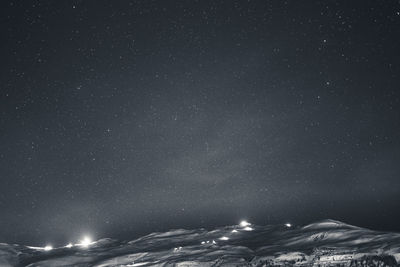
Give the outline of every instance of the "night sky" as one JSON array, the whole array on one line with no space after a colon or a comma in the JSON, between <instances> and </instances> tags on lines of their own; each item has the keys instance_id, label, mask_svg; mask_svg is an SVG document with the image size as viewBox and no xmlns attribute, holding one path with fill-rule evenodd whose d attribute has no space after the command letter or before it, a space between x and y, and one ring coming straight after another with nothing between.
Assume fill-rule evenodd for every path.
<instances>
[{"instance_id":1,"label":"night sky","mask_svg":"<svg viewBox=\"0 0 400 267\"><path fill-rule=\"evenodd\" d=\"M94 1L1 1L0 122L0 242L42 245L47 242L63 245L87 234L96 239L107 237L128 240L151 232L179 228L213 227L236 224L242 218L261 225L291 222L298 225L328 218L378 230L400 231L400 1L266 1Z\"/></svg>"}]
</instances>

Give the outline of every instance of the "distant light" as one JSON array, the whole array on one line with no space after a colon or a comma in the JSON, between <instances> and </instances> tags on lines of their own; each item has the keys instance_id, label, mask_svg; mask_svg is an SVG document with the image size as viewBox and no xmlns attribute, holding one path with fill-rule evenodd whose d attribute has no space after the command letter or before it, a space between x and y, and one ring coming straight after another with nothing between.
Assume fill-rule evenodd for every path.
<instances>
[{"instance_id":1,"label":"distant light","mask_svg":"<svg viewBox=\"0 0 400 267\"><path fill-rule=\"evenodd\" d=\"M215 244L217 243L213 240L212 243Z\"/></svg>"},{"instance_id":2,"label":"distant light","mask_svg":"<svg viewBox=\"0 0 400 267\"><path fill-rule=\"evenodd\" d=\"M230 231L233 233L237 233L239 231L235 230Z\"/></svg>"},{"instance_id":3,"label":"distant light","mask_svg":"<svg viewBox=\"0 0 400 267\"><path fill-rule=\"evenodd\" d=\"M85 247L87 247L93 243L91 239L89 238L91 237L85 236L80 242L78 245Z\"/></svg>"},{"instance_id":4,"label":"distant light","mask_svg":"<svg viewBox=\"0 0 400 267\"><path fill-rule=\"evenodd\" d=\"M244 220L242 221L241 221L239 225L242 227L246 227L252 224L250 224L250 223Z\"/></svg>"},{"instance_id":5,"label":"distant light","mask_svg":"<svg viewBox=\"0 0 400 267\"><path fill-rule=\"evenodd\" d=\"M71 243L68 244L64 247L69 248L73 247L73 244Z\"/></svg>"},{"instance_id":6,"label":"distant light","mask_svg":"<svg viewBox=\"0 0 400 267\"><path fill-rule=\"evenodd\" d=\"M289 228L293 226L289 223L286 223L285 226Z\"/></svg>"},{"instance_id":7,"label":"distant light","mask_svg":"<svg viewBox=\"0 0 400 267\"><path fill-rule=\"evenodd\" d=\"M202 241L201 244L203 245L207 242L204 241Z\"/></svg>"},{"instance_id":8,"label":"distant light","mask_svg":"<svg viewBox=\"0 0 400 267\"><path fill-rule=\"evenodd\" d=\"M254 229L250 227L246 226L248 227L243 228L243 230L248 231L253 231Z\"/></svg>"},{"instance_id":9,"label":"distant light","mask_svg":"<svg viewBox=\"0 0 400 267\"><path fill-rule=\"evenodd\" d=\"M230 239L229 238L225 236L222 237L218 239L223 240L225 241Z\"/></svg>"},{"instance_id":10,"label":"distant light","mask_svg":"<svg viewBox=\"0 0 400 267\"><path fill-rule=\"evenodd\" d=\"M43 249L46 251L50 251L54 248L50 245L46 245Z\"/></svg>"}]
</instances>

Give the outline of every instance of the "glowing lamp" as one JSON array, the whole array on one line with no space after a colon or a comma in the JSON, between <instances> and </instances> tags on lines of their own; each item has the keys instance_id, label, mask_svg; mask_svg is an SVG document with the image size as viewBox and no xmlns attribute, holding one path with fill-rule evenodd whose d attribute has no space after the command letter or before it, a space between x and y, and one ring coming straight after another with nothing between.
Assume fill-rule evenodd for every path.
<instances>
[{"instance_id":1,"label":"glowing lamp","mask_svg":"<svg viewBox=\"0 0 400 267\"><path fill-rule=\"evenodd\" d=\"M50 245L46 245L43 249L46 251L50 251L54 248Z\"/></svg>"},{"instance_id":2,"label":"glowing lamp","mask_svg":"<svg viewBox=\"0 0 400 267\"><path fill-rule=\"evenodd\" d=\"M250 223L244 220L242 221L241 221L239 225L242 227L246 227L252 225Z\"/></svg>"},{"instance_id":3,"label":"glowing lamp","mask_svg":"<svg viewBox=\"0 0 400 267\"><path fill-rule=\"evenodd\" d=\"M79 245L83 247L87 247L92 244L92 239L91 241L90 237L86 236L80 241Z\"/></svg>"}]
</instances>

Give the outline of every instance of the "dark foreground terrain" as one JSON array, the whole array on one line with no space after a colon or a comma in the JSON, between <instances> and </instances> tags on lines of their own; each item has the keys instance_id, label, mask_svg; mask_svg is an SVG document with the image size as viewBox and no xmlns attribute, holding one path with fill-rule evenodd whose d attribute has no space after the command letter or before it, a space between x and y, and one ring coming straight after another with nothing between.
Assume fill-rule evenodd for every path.
<instances>
[{"instance_id":1,"label":"dark foreground terrain","mask_svg":"<svg viewBox=\"0 0 400 267\"><path fill-rule=\"evenodd\" d=\"M289 225L258 226L243 222L239 225L218 228L210 231L205 229L187 230L180 229L162 233L153 233L132 241L120 241L109 239L103 239L87 244L73 244L67 247L53 248L36 248L19 245L0 244L0 266L102 266L209 266L400 266L400 234L379 232L353 226L331 220L327 220L301 227Z\"/></svg>"}]
</instances>

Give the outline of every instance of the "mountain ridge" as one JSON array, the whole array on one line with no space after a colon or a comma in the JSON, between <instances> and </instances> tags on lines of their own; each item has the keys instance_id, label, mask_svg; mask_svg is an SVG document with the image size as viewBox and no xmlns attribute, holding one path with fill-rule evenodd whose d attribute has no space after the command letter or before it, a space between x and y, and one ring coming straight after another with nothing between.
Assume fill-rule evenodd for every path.
<instances>
[{"instance_id":1,"label":"mountain ridge","mask_svg":"<svg viewBox=\"0 0 400 267\"><path fill-rule=\"evenodd\" d=\"M152 233L130 241L123 241L107 238L83 244L73 244L58 248L0 244L0 266L32 267L41 266L95 266L99 267L126 266L255 266L352 266L359 261L367 263L374 262L379 262L388 266L399 266L400 258L400 233L379 232L347 224L336 220L326 219L303 226L297 226L289 224L268 225L264 226L256 225L244 221L237 225L225 226L210 230L202 228L196 229L175 229L165 232Z\"/></svg>"}]
</instances>

